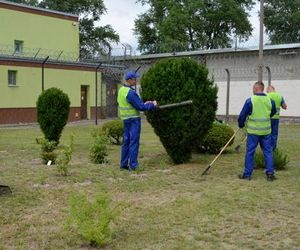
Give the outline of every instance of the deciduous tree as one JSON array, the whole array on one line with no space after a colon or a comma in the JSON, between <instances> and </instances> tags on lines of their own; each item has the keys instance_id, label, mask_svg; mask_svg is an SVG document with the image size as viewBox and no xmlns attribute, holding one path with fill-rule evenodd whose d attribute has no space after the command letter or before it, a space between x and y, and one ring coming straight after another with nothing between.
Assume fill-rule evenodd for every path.
<instances>
[{"instance_id":1,"label":"deciduous tree","mask_svg":"<svg viewBox=\"0 0 300 250\"><path fill-rule=\"evenodd\" d=\"M139 16L135 21L135 33L138 37L139 49L145 53L160 52L168 52L176 50L193 50L197 48L207 49L211 49L229 47L231 43L232 36L237 36L242 40L246 40L251 34L252 28L248 18L247 10L250 10L253 5L253 0L161 0L138 0L138 2L149 5L150 9Z\"/></svg>"},{"instance_id":2,"label":"deciduous tree","mask_svg":"<svg viewBox=\"0 0 300 250\"><path fill-rule=\"evenodd\" d=\"M289 43L293 43L300 42L300 0L268 0L265 4L265 17L264 24L265 22L266 31L269 35L272 44Z\"/></svg>"}]
</instances>

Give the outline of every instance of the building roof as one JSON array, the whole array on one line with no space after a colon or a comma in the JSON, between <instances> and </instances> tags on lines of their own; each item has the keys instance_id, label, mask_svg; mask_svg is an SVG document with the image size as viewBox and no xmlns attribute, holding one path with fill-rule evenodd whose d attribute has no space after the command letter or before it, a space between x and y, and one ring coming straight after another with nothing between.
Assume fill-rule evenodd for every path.
<instances>
[{"instance_id":1,"label":"building roof","mask_svg":"<svg viewBox=\"0 0 300 250\"><path fill-rule=\"evenodd\" d=\"M68 61L60 61L49 59L50 60L40 59L35 59L31 58L21 57L8 56L0 55L0 65L22 66L27 67L41 67L44 61L45 63L45 67L50 68L72 69L79 70L90 71L94 71L99 69L99 71L103 71L105 69L116 69L123 70L126 68L122 65L114 65L98 62L86 62L80 61L76 62Z\"/></svg>"},{"instance_id":2,"label":"building roof","mask_svg":"<svg viewBox=\"0 0 300 250\"><path fill-rule=\"evenodd\" d=\"M254 47L240 48L236 48L238 49L232 48L217 49L205 50L201 50L187 51L170 53L166 53L152 54L142 55L131 57L132 58L140 59L161 58L173 56L189 56L215 54L244 52L251 51L257 51L259 50L258 46L252 46ZM264 45L264 51L279 50L287 50L300 49L300 43L294 43L292 44L288 44L268 45ZM120 59L122 58L121 56ZM131 58L126 58L129 59Z\"/></svg>"},{"instance_id":3,"label":"building roof","mask_svg":"<svg viewBox=\"0 0 300 250\"><path fill-rule=\"evenodd\" d=\"M46 16L50 16L59 18L66 19L74 21L78 21L78 15L74 15L74 14L57 11L48 9L31 6L23 4L16 3L2 0L0 0L0 8L4 8L14 10L16 11L27 12L34 14L42 15Z\"/></svg>"}]
</instances>

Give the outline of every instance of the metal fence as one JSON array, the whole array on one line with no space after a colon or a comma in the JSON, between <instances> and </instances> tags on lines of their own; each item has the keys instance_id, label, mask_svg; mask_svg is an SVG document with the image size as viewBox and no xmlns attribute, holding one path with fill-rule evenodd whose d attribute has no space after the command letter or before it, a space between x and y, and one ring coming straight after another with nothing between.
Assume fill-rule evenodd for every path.
<instances>
[{"instance_id":1,"label":"metal fence","mask_svg":"<svg viewBox=\"0 0 300 250\"><path fill-rule=\"evenodd\" d=\"M78 53L67 51L50 49L40 48L33 48L23 47L16 50L14 45L12 45L0 44L0 55L18 57L22 58L23 57L35 59L43 59L49 56L49 59L57 61L77 61L79 57Z\"/></svg>"}]
</instances>

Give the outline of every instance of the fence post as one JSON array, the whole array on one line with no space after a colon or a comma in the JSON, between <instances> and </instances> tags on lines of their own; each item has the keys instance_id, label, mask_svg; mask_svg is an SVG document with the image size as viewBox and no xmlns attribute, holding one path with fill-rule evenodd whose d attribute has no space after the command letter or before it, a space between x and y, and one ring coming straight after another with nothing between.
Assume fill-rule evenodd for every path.
<instances>
[{"instance_id":1,"label":"fence post","mask_svg":"<svg viewBox=\"0 0 300 250\"><path fill-rule=\"evenodd\" d=\"M271 70L269 66L266 66L266 67L268 74L268 86L272 85L271 84Z\"/></svg>"},{"instance_id":2,"label":"fence post","mask_svg":"<svg viewBox=\"0 0 300 250\"><path fill-rule=\"evenodd\" d=\"M226 123L230 122L229 121L229 107L230 91L230 73L228 69L226 68L225 70L227 74L227 87L226 102Z\"/></svg>"},{"instance_id":3,"label":"fence post","mask_svg":"<svg viewBox=\"0 0 300 250\"><path fill-rule=\"evenodd\" d=\"M44 68L45 64L49 58L49 56L47 56L42 63L42 93L44 90Z\"/></svg>"},{"instance_id":4,"label":"fence post","mask_svg":"<svg viewBox=\"0 0 300 250\"><path fill-rule=\"evenodd\" d=\"M95 123L97 126L98 122L98 102L97 104L98 100L98 70L102 64L102 63L103 62L99 63L95 71ZM102 85L101 87L101 92L102 94ZM102 99L102 95L101 94L101 99Z\"/></svg>"}]
</instances>

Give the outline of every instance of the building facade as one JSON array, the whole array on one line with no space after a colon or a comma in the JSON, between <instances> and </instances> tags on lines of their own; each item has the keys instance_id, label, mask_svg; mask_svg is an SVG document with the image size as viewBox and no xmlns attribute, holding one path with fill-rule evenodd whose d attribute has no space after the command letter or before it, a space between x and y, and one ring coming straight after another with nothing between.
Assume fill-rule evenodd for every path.
<instances>
[{"instance_id":1,"label":"building facade","mask_svg":"<svg viewBox=\"0 0 300 250\"><path fill-rule=\"evenodd\" d=\"M28 6L0 0L0 110L0 124L11 124L36 122L36 102L42 91L52 87L56 87L62 90L69 96L71 103L69 121L74 121L84 119L91 119L95 118L97 109L97 115L100 119L102 111L101 105L106 91L101 83L101 70L97 64L89 63L84 63L79 61L79 27L78 16L70 14L38 8Z\"/></svg>"},{"instance_id":2,"label":"building facade","mask_svg":"<svg viewBox=\"0 0 300 250\"><path fill-rule=\"evenodd\" d=\"M0 124L10 124L36 122L36 102L40 93L47 88L57 87L64 91L69 97L71 102L71 109L69 121L117 116L117 85L122 79L122 70L114 71L112 67L97 64L81 62L79 52L79 25L78 16L66 13L33 7L0 0L0 120ZM113 64L120 65L126 65L127 69L135 70L137 66L141 66L139 73L143 74L158 60L170 57L190 57L207 66L210 76L215 82L218 87L218 107L217 114L221 116L227 115L234 116L238 115L246 98L252 95L252 85L257 80L258 48L225 49L192 51L146 55L114 57ZM298 96L300 92L300 44L286 44L282 45L264 46L264 83L272 82L278 92L282 93L288 105L288 109L280 113L285 117L300 117L300 111L297 104Z\"/></svg>"}]
</instances>

